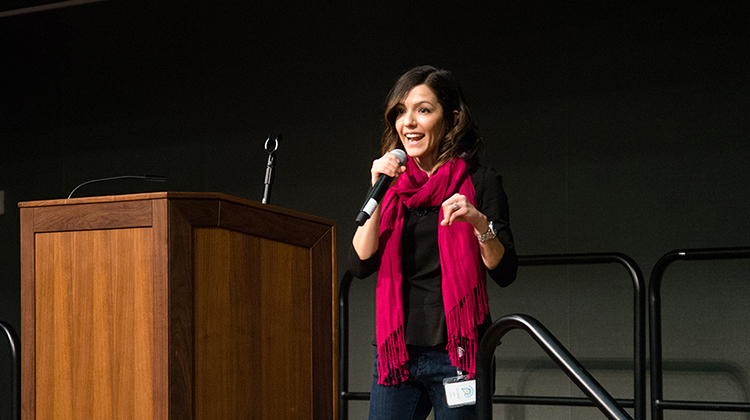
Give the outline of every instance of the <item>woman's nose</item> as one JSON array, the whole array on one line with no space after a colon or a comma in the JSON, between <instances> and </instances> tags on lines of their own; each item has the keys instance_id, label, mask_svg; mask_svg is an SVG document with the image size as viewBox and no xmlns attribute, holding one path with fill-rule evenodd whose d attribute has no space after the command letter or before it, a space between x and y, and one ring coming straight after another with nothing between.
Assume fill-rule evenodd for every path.
<instances>
[{"instance_id":1,"label":"woman's nose","mask_svg":"<svg viewBox=\"0 0 750 420\"><path fill-rule=\"evenodd\" d=\"M404 115L404 120L403 118L404 125L408 127L412 127L416 125L416 119L413 112L407 111Z\"/></svg>"}]
</instances>

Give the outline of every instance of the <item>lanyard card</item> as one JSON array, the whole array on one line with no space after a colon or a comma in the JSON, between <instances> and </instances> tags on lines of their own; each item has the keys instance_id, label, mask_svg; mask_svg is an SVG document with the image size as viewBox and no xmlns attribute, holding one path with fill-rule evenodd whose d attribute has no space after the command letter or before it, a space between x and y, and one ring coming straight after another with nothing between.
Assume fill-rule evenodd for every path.
<instances>
[{"instance_id":1,"label":"lanyard card","mask_svg":"<svg viewBox=\"0 0 750 420\"><path fill-rule=\"evenodd\" d=\"M469 380L467 375L460 375L460 376L445 378L443 381L446 395L447 405L452 408L467 405L472 405L476 403L476 383L475 379Z\"/></svg>"}]
</instances>

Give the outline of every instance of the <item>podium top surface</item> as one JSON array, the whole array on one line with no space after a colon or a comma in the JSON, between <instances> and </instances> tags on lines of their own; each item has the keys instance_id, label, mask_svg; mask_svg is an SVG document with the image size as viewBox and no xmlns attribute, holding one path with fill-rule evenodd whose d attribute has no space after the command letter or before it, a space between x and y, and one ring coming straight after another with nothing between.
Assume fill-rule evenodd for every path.
<instances>
[{"instance_id":1,"label":"podium top surface","mask_svg":"<svg viewBox=\"0 0 750 420\"><path fill-rule=\"evenodd\" d=\"M108 202L135 201L143 200L160 199L174 197L178 198L200 196L206 196L210 193L184 193L162 192L156 192L152 193L143 193L123 195L98 196L86 197L81 197L66 199L56 199L32 201L18 202L18 208L59 206L65 205L76 204L101 203Z\"/></svg>"},{"instance_id":2,"label":"podium top surface","mask_svg":"<svg viewBox=\"0 0 750 420\"><path fill-rule=\"evenodd\" d=\"M140 201L165 199L172 200L209 200L229 202L254 208L260 210L299 218L331 226L335 225L334 221L300 212L233 196L224 193L202 192L155 192L151 193L145 193L121 195L84 197L65 199L56 199L35 201L19 202L17 207L22 208L51 207L84 204L113 203L117 202Z\"/></svg>"}]
</instances>

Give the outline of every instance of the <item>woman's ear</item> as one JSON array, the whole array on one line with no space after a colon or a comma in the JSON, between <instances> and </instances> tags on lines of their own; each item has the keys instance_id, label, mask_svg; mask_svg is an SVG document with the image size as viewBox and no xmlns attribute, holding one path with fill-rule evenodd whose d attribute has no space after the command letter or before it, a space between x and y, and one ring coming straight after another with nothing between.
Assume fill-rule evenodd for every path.
<instances>
[{"instance_id":1,"label":"woman's ear","mask_svg":"<svg viewBox=\"0 0 750 420\"><path fill-rule=\"evenodd\" d=\"M458 124L460 113L458 110L454 110L453 113L453 119L452 124L446 124L445 127L445 133L447 133L450 131Z\"/></svg>"}]
</instances>

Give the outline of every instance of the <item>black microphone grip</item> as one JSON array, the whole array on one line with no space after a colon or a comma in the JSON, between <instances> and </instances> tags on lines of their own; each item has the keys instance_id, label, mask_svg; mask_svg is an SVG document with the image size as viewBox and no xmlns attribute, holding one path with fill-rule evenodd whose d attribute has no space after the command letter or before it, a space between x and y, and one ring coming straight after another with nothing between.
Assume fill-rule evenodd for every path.
<instances>
[{"instance_id":1,"label":"black microphone grip","mask_svg":"<svg viewBox=\"0 0 750 420\"><path fill-rule=\"evenodd\" d=\"M362 226L371 215L377 207L378 204L384 195L387 188L393 178L385 175L381 175L372 188L355 221L358 226Z\"/></svg>"},{"instance_id":2,"label":"black microphone grip","mask_svg":"<svg viewBox=\"0 0 750 420\"><path fill-rule=\"evenodd\" d=\"M361 209L355 220L358 226L362 226L366 221L372 215L378 204L383 197L393 178L382 173L378 178L376 182L370 190ZM399 160L399 166L405 165L407 160L407 155L402 149L393 149L390 153L394 154Z\"/></svg>"}]
</instances>

